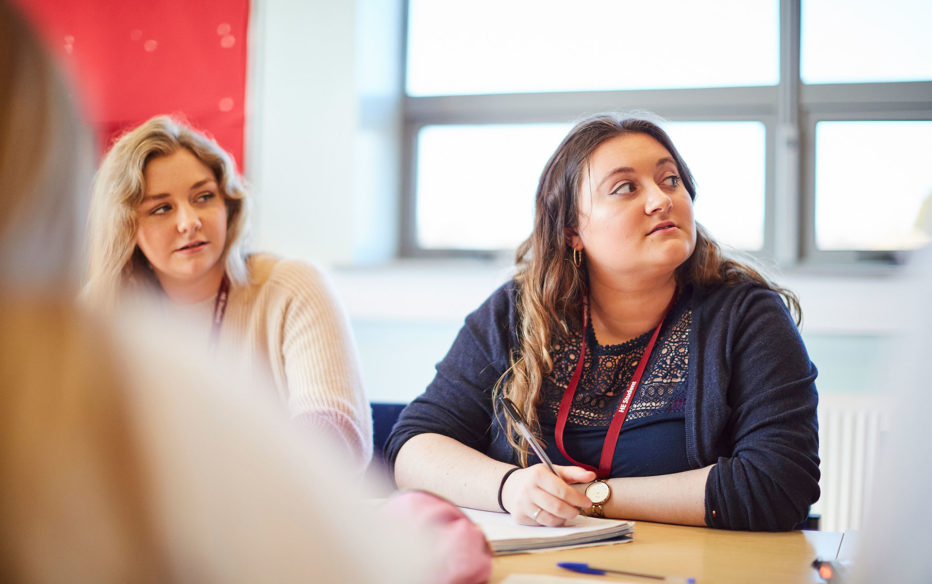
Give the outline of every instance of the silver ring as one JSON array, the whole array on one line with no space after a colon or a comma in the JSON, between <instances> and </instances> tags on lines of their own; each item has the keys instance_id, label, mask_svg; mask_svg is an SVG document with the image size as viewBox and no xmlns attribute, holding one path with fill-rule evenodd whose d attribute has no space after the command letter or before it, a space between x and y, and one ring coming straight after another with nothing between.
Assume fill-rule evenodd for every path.
<instances>
[{"instance_id":1,"label":"silver ring","mask_svg":"<svg viewBox=\"0 0 932 584\"><path fill-rule=\"evenodd\" d=\"M533 519L536 523L538 517L542 510L542 508L538 508L536 512L535 512L531 515L532 521Z\"/></svg>"}]
</instances>

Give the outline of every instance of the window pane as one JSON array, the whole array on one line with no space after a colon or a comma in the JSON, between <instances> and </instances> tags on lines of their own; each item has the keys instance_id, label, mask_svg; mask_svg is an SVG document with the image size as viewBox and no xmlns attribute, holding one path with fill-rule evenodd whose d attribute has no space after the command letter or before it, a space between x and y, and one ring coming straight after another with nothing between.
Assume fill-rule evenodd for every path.
<instances>
[{"instance_id":1,"label":"window pane","mask_svg":"<svg viewBox=\"0 0 932 584\"><path fill-rule=\"evenodd\" d=\"M868 121L864 122L821 122L816 125L816 171L815 190L816 246L824 250L891 250L912 249L930 241L928 227L932 210L932 173L928 164L932 157L932 121Z\"/></svg>"},{"instance_id":2,"label":"window pane","mask_svg":"<svg viewBox=\"0 0 932 584\"><path fill-rule=\"evenodd\" d=\"M886 82L932 80L932 35L928 32L932 21L932 3L927 0L890 0L880 3L873 0L848 0L844 3L819 1L803 1L801 19L801 78L806 83Z\"/></svg>"},{"instance_id":3,"label":"window pane","mask_svg":"<svg viewBox=\"0 0 932 584\"><path fill-rule=\"evenodd\" d=\"M669 122L666 128L677 148L695 176L697 187L697 195L694 210L696 220L704 225L718 242L742 250L753 251L762 249L764 237L766 133L764 124L758 122Z\"/></svg>"},{"instance_id":4,"label":"window pane","mask_svg":"<svg viewBox=\"0 0 932 584\"><path fill-rule=\"evenodd\" d=\"M407 92L414 96L492 93L775 85L779 78L779 0L720 0L712 3L689 0L658 0L650 2L620 2L616 0L473 0L467 3L448 0L409 0L407 63Z\"/></svg>"},{"instance_id":5,"label":"window pane","mask_svg":"<svg viewBox=\"0 0 932 584\"><path fill-rule=\"evenodd\" d=\"M535 193L540 174L546 162L571 126L564 124L489 125L426 126L419 132L417 149L418 155L416 175L416 220L418 245L426 249L463 249L494 250L515 248L531 233Z\"/></svg>"},{"instance_id":6,"label":"window pane","mask_svg":"<svg viewBox=\"0 0 932 584\"><path fill-rule=\"evenodd\" d=\"M571 126L567 124L490 125L425 126L419 133L416 179L416 223L418 245L425 249L466 249L493 250L514 248L529 235L532 226L534 199L538 179L545 163ZM696 218L722 243L746 250L759 250L763 243L765 134L764 126L757 122L679 122L667 124L667 129L697 180Z\"/></svg>"}]
</instances>

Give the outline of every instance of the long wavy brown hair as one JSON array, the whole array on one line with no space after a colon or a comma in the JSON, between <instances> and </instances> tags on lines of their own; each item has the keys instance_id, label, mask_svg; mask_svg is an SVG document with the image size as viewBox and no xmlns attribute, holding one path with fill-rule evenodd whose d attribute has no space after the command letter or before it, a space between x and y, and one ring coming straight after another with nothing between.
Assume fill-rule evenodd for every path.
<instances>
[{"instance_id":1,"label":"long wavy brown hair","mask_svg":"<svg viewBox=\"0 0 932 584\"><path fill-rule=\"evenodd\" d=\"M664 129L649 119L603 112L576 123L543 168L536 194L534 227L530 237L520 245L516 253L517 275L518 343L510 355L510 366L493 391L497 408L497 394L503 394L515 403L536 435L541 437L537 410L542 382L552 371L553 361L550 352L555 340L563 339L581 327L581 301L588 292L588 272L585 260L575 265L565 233L565 228L576 229L578 222L578 192L591 155L601 144L617 136L630 133L650 135L666 148L676 163L683 184L692 198L696 195L695 179ZM740 261L727 255L702 226L696 223L696 246L689 259L677 268L675 276L680 289L689 284L706 288L751 281L776 292L784 298L799 324L802 318L798 298L790 291L776 285L747 259ZM507 430L510 443L516 448L522 465L527 465L528 447L509 420Z\"/></svg>"}]
</instances>

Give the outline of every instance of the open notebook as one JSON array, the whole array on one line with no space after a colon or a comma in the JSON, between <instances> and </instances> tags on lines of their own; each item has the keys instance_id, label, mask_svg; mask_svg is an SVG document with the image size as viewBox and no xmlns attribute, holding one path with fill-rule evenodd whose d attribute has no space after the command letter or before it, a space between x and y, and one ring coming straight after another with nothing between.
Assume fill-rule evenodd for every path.
<instances>
[{"instance_id":1,"label":"open notebook","mask_svg":"<svg viewBox=\"0 0 932 584\"><path fill-rule=\"evenodd\" d=\"M558 547L611 543L630 540L633 534L634 523L630 521L594 518L580 515L562 527L530 526L518 524L509 514L461 508L464 513L482 529L494 553L498 555Z\"/></svg>"}]
</instances>

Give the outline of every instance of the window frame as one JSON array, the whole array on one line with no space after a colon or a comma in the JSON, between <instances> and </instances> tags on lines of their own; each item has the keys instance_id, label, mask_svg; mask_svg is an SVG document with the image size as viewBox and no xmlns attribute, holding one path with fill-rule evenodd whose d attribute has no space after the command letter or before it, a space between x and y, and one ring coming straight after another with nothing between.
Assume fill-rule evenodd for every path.
<instances>
[{"instance_id":1,"label":"window frame","mask_svg":"<svg viewBox=\"0 0 932 584\"><path fill-rule=\"evenodd\" d=\"M893 82L872 84L832 84L804 86L801 144L804 148L802 159L802 188L803 206L800 217L803 237L802 259L806 264L823 268L837 265L858 266L862 269L868 269L881 265L897 265L905 263L912 254L910 250L819 250L816 245L815 212L816 201L815 184L816 167L815 142L816 126L819 122L838 121L850 122L865 121L932 121L932 82ZM898 99L890 99L895 94Z\"/></svg>"},{"instance_id":2,"label":"window frame","mask_svg":"<svg viewBox=\"0 0 932 584\"><path fill-rule=\"evenodd\" d=\"M815 125L821 121L904 120L932 120L932 81L804 85L800 78L801 0L780 0L779 47L780 79L778 85L742 87L458 95L412 97L402 94L402 155L400 256L409 258L478 257L498 257L513 250L426 249L417 244L416 207L417 138L419 130L426 125L465 124L566 123L597 112L647 109L670 121L755 121L765 126L764 232L762 249L751 253L783 267L823 269L841 265L846 272L854 266L871 269L902 263L910 251L818 250L815 241ZM406 36L408 0L404 1L404 32Z\"/></svg>"}]
</instances>

